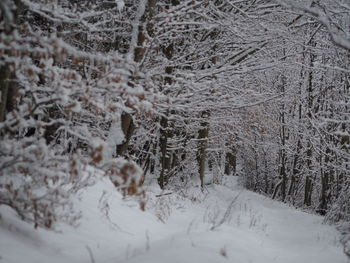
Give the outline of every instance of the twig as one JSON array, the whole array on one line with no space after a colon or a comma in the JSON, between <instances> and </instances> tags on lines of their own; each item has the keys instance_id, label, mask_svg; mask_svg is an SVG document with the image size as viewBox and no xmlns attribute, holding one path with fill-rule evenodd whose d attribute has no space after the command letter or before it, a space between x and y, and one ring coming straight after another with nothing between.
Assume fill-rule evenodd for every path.
<instances>
[{"instance_id":1,"label":"twig","mask_svg":"<svg viewBox=\"0 0 350 263\"><path fill-rule=\"evenodd\" d=\"M95 262L94 258L91 248L87 245L85 246L88 251L90 257L91 263L95 263L96 261Z\"/></svg>"},{"instance_id":2,"label":"twig","mask_svg":"<svg viewBox=\"0 0 350 263\"><path fill-rule=\"evenodd\" d=\"M147 240L146 245L146 249L147 251L150 250L150 239L149 234L147 229L145 234L146 236L146 242Z\"/></svg>"},{"instance_id":3,"label":"twig","mask_svg":"<svg viewBox=\"0 0 350 263\"><path fill-rule=\"evenodd\" d=\"M173 193L171 192L167 193L161 194L158 195L155 195L155 197L159 197L167 195L171 195Z\"/></svg>"}]
</instances>

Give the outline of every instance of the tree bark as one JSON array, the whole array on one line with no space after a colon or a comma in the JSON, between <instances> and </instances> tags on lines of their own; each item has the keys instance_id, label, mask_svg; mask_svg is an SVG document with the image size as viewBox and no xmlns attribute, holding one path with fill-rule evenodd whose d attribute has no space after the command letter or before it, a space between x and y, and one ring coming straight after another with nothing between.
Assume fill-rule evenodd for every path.
<instances>
[{"instance_id":1,"label":"tree bark","mask_svg":"<svg viewBox=\"0 0 350 263\"><path fill-rule=\"evenodd\" d=\"M118 156L121 156L125 154L128 148L130 140L135 129L135 124L134 126L132 115L129 113L123 112L121 116L121 127L125 137L123 143L119 145L117 145L117 147L116 151Z\"/></svg>"},{"instance_id":2,"label":"tree bark","mask_svg":"<svg viewBox=\"0 0 350 263\"><path fill-rule=\"evenodd\" d=\"M225 161L225 169L224 171L226 175L230 175L235 173L236 171L236 152L235 148L232 148L230 151L226 152Z\"/></svg>"},{"instance_id":3,"label":"tree bark","mask_svg":"<svg viewBox=\"0 0 350 263\"><path fill-rule=\"evenodd\" d=\"M208 143L209 128L209 124L207 120L201 123L202 128L199 130L198 139L199 140L198 147L197 158L199 169L199 174L201 186L203 189L204 185L205 168ZM202 114L202 118L207 119L208 119L210 115L209 111L203 111Z\"/></svg>"}]
</instances>

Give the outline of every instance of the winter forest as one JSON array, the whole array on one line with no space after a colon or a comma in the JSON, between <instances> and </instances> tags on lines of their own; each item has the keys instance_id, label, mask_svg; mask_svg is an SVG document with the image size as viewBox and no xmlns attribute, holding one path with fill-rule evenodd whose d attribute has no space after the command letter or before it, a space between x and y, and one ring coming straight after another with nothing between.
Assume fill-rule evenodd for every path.
<instances>
[{"instance_id":1,"label":"winter forest","mask_svg":"<svg viewBox=\"0 0 350 263\"><path fill-rule=\"evenodd\" d=\"M255 262L346 263L350 258L350 0L26 0L0 0L0 262L92 262L233 262L242 263ZM299 252L302 260L294 258Z\"/></svg>"}]
</instances>

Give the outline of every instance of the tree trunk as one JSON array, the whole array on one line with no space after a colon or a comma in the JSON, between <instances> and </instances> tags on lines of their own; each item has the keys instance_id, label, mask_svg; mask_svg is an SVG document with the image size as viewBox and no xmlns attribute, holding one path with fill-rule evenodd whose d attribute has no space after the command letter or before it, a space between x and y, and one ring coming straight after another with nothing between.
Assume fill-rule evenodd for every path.
<instances>
[{"instance_id":1,"label":"tree trunk","mask_svg":"<svg viewBox=\"0 0 350 263\"><path fill-rule=\"evenodd\" d=\"M235 173L236 171L236 151L234 147L231 151L226 152L225 161L225 167L224 171L226 175L230 175Z\"/></svg>"},{"instance_id":2,"label":"tree trunk","mask_svg":"<svg viewBox=\"0 0 350 263\"><path fill-rule=\"evenodd\" d=\"M121 156L125 154L128 148L130 140L134 130L135 130L135 124L134 126L132 115L128 113L124 112L123 112L121 116L121 127L125 137L123 143L119 145L117 145L117 147L116 151L118 156Z\"/></svg>"},{"instance_id":3,"label":"tree trunk","mask_svg":"<svg viewBox=\"0 0 350 263\"><path fill-rule=\"evenodd\" d=\"M166 117L162 116L161 119L160 123L161 127L160 132L160 147L161 157L160 155L161 160L160 165L161 163L161 170L159 180L159 186L160 186L162 190L166 184L167 178L167 174L169 170L170 166L170 158L167 152L168 130L167 132L168 126L168 121Z\"/></svg>"},{"instance_id":4,"label":"tree trunk","mask_svg":"<svg viewBox=\"0 0 350 263\"><path fill-rule=\"evenodd\" d=\"M146 39L144 32L144 27L148 32L148 34L152 35L152 26L150 20L153 18L156 1L154 0L143 0L146 2L140 2L139 10L140 14L139 21L135 21L136 25L135 25L133 34L136 39L132 39L129 52L133 55L134 61L140 63L144 56L145 52L144 43ZM123 144L117 146L117 156L124 155L129 145L130 139L135 129L131 113L123 112L121 119L121 124L125 137Z\"/></svg>"},{"instance_id":5,"label":"tree trunk","mask_svg":"<svg viewBox=\"0 0 350 263\"><path fill-rule=\"evenodd\" d=\"M199 169L199 174L201 186L203 189L204 185L205 168L206 160L206 154L208 145L209 125L208 121L203 121L201 124L202 128L199 130L198 141L199 139L198 147L197 158ZM211 114L207 111L203 111L202 114L202 118L208 119L210 115Z\"/></svg>"},{"instance_id":6,"label":"tree trunk","mask_svg":"<svg viewBox=\"0 0 350 263\"><path fill-rule=\"evenodd\" d=\"M9 91L10 73L7 65L5 65L0 68L0 83L1 95L0 114L0 122L3 122L5 119L7 112L7 110L8 102L12 100L11 99L9 96Z\"/></svg>"},{"instance_id":7,"label":"tree trunk","mask_svg":"<svg viewBox=\"0 0 350 263\"><path fill-rule=\"evenodd\" d=\"M10 71L10 65L6 64L0 67L0 89L1 93L0 106L0 122L3 122L6 118L6 114L14 109L15 105L15 101L17 94L18 89L17 84L15 80L15 74ZM0 5L0 9L3 13L4 23L4 33L10 35L14 31L14 27L18 22L18 17L23 11L24 7L20 0L15 0L16 9L12 13L12 17L8 14L6 9L10 9L6 2L5 2Z\"/></svg>"}]
</instances>

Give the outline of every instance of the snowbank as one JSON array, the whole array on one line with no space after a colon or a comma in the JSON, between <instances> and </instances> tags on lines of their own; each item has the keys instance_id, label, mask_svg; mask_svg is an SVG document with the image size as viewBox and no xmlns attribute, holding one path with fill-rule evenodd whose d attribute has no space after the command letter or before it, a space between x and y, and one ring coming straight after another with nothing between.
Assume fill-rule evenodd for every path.
<instances>
[{"instance_id":1,"label":"snowbank","mask_svg":"<svg viewBox=\"0 0 350 263\"><path fill-rule=\"evenodd\" d=\"M306 263L342 263L348 262L339 243L339 235L333 227L322 224L322 217L307 214L243 189L238 186L234 177L227 177L223 185L210 185L203 193L197 188L188 189L184 192L175 193L163 192L155 186L148 188L147 193L148 202L146 211L142 213L137 202L130 198L123 199L108 178L97 179L94 185L81 191L75 203L82 210L80 224L75 227L60 224L55 232L41 229L36 230L30 225L21 221L9 207L0 206L0 262L12 263L69 262L94 262L99 263L132 262L211 262L225 262L246 263L251 262Z\"/></svg>"}]
</instances>

